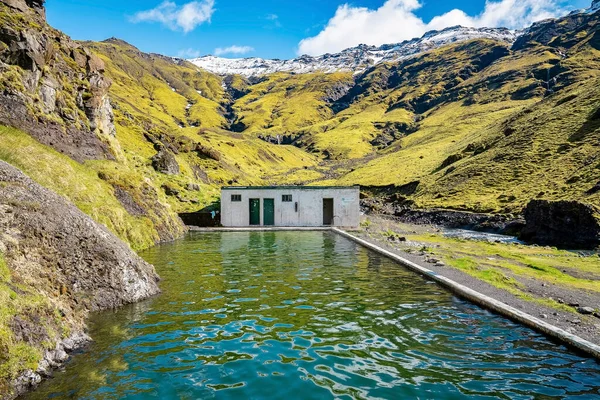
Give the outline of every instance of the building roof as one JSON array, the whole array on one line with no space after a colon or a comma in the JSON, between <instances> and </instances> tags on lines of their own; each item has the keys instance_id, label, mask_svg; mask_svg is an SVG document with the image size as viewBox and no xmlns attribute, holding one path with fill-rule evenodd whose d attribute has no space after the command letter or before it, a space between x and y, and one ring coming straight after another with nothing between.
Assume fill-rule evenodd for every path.
<instances>
[{"instance_id":1,"label":"building roof","mask_svg":"<svg viewBox=\"0 0 600 400\"><path fill-rule=\"evenodd\" d=\"M306 189L311 190L340 189L358 189L361 187L359 185L349 186L294 186L288 185L286 186L232 186L222 187L221 190L302 190Z\"/></svg>"}]
</instances>

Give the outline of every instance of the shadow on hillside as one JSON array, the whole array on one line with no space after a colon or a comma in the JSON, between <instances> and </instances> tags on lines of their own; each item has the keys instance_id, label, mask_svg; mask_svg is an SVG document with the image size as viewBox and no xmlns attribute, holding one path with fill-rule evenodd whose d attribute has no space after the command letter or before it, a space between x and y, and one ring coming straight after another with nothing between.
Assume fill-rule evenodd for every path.
<instances>
[{"instance_id":1,"label":"shadow on hillside","mask_svg":"<svg viewBox=\"0 0 600 400\"><path fill-rule=\"evenodd\" d=\"M587 135L591 133L600 128L600 108L598 108L579 129L574 134L569 137L569 142L575 142L583 140Z\"/></svg>"}]
</instances>

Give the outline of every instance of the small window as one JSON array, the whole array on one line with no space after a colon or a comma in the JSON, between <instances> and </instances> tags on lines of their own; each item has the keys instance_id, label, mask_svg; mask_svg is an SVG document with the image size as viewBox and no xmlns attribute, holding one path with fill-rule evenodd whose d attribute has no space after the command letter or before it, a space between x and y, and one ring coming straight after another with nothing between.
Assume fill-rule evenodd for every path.
<instances>
[{"instance_id":1,"label":"small window","mask_svg":"<svg viewBox=\"0 0 600 400\"><path fill-rule=\"evenodd\" d=\"M234 202L241 202L242 200L241 195L239 194L232 194L231 197L231 201Z\"/></svg>"},{"instance_id":2,"label":"small window","mask_svg":"<svg viewBox=\"0 0 600 400\"><path fill-rule=\"evenodd\" d=\"M282 202L292 202L292 195L282 195Z\"/></svg>"}]
</instances>

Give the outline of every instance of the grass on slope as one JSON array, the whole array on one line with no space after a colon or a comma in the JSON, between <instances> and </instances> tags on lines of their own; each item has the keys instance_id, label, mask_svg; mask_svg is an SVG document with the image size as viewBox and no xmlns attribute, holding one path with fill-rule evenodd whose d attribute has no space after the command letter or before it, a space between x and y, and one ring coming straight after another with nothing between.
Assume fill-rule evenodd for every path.
<instances>
[{"instance_id":1,"label":"grass on slope","mask_svg":"<svg viewBox=\"0 0 600 400\"><path fill-rule=\"evenodd\" d=\"M143 124L146 130L157 124L161 124L170 129L177 129L181 126L218 127L226 125L221 104L225 99L225 94L220 77L199 70L194 66L185 62L178 64L165 57L145 54L125 42L113 40L99 43L86 42L106 63L106 75L114 81L110 89L111 96L125 112L142 116Z\"/></svg>"},{"instance_id":2,"label":"grass on slope","mask_svg":"<svg viewBox=\"0 0 600 400\"><path fill-rule=\"evenodd\" d=\"M520 51L503 58L458 84L456 91L465 93L460 100L445 101L421 115L419 129L381 152L381 156L341 178L340 183L378 186L391 184L401 185L414 181L420 181L418 191L411 198L420 207L441 207L486 212L518 212L532 198L581 200L593 204L600 204L600 193L592 194L587 193L598 181L600 166L600 125L599 112L600 52L590 47L581 47L562 58L554 51L539 46Z\"/></svg>"},{"instance_id":3,"label":"grass on slope","mask_svg":"<svg viewBox=\"0 0 600 400\"><path fill-rule=\"evenodd\" d=\"M427 181L426 186L417 198L425 206L440 206L462 208L468 202L482 209L497 211L509 211L521 209L531 198L579 200L589 203L600 205L600 193L587 193L598 181L600 174L600 122L589 118L598 110L600 92L597 85L585 84L574 86L570 91L556 94L519 114L506 125L498 125L490 133L490 137L497 137L483 153L458 161L452 171L441 171Z\"/></svg>"},{"instance_id":4,"label":"grass on slope","mask_svg":"<svg viewBox=\"0 0 600 400\"><path fill-rule=\"evenodd\" d=\"M375 124L396 123L409 124L413 122L414 116L412 112L402 109L387 111L388 107L385 103L368 104L358 104L336 115L334 119L313 126L309 129L310 135L306 142L314 150L325 153L332 159L340 160L364 157L375 150L374 146L370 143L381 131L375 127Z\"/></svg>"},{"instance_id":5,"label":"grass on slope","mask_svg":"<svg viewBox=\"0 0 600 400\"><path fill-rule=\"evenodd\" d=\"M331 118L333 114L323 99L338 85L349 85L352 81L351 74L344 73L322 74L303 74L293 75L281 73L266 76L260 83L248 87L250 92L235 103L233 107L238 117L238 121L242 122L247 128L243 133L270 135L298 135L302 129L311 125Z\"/></svg>"},{"instance_id":6,"label":"grass on slope","mask_svg":"<svg viewBox=\"0 0 600 400\"><path fill-rule=\"evenodd\" d=\"M177 64L160 56L143 54L128 44L115 40L100 43L88 43L106 62L108 76L114 80L111 90L117 134L112 146L120 162L129 166L161 192L166 185L180 194L167 196L165 201L177 212L195 211L210 204L219 197L220 186L235 184L247 185L264 183L262 178L277 174L283 174L290 169L316 166L316 158L293 146L274 146L251 136L238 134L221 129L226 123L221 105L231 100L222 86L223 80L186 62ZM168 142L176 148L175 154L181 173L175 176L158 173L151 167L151 159L157 152L156 146L148 139L149 135L164 143ZM106 166L95 168L110 176L110 183L124 185L128 181L127 172L123 173ZM227 84L237 90L246 90L236 77L227 80ZM200 191L187 190L189 183L200 184ZM194 150L197 145L201 146L201 151Z\"/></svg>"},{"instance_id":7,"label":"grass on slope","mask_svg":"<svg viewBox=\"0 0 600 400\"><path fill-rule=\"evenodd\" d=\"M407 135L413 130L420 128L419 122L423 117L427 117L427 112L437 106L462 101L469 92L468 88L461 88L465 78L477 73L488 61L499 57L507 52L506 45L487 40L474 40L467 42L448 46L393 64L386 63L378 65L358 78L356 85L342 100L350 105L336 115L334 119L313 126L307 130L311 136L305 141L316 149L327 154L333 159L357 158L362 157L376 150L372 143L391 124L405 128L398 132L398 136Z\"/></svg>"},{"instance_id":8,"label":"grass on slope","mask_svg":"<svg viewBox=\"0 0 600 400\"><path fill-rule=\"evenodd\" d=\"M341 179L341 183L348 184L354 182L369 186L380 186L392 184L404 184L420 179L435 170L451 154L459 153L471 143L479 139L486 126L511 115L525 106L527 102L490 103L484 106L478 105L465 106L459 103L453 103L442 106L437 110L431 113L422 123L419 131L405 137L383 156L347 175Z\"/></svg>"}]
</instances>

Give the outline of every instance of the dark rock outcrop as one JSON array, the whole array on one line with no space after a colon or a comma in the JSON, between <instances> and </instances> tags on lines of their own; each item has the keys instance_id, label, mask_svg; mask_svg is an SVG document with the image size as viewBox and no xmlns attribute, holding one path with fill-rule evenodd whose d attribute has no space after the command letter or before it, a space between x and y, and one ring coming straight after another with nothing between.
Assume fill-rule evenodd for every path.
<instances>
[{"instance_id":1,"label":"dark rock outcrop","mask_svg":"<svg viewBox=\"0 0 600 400\"><path fill-rule=\"evenodd\" d=\"M600 211L593 206L575 201L560 201L532 200L525 209L524 213L526 224L519 237L523 240L544 245L551 245L572 248L594 248L600 245Z\"/></svg>"},{"instance_id":2,"label":"dark rock outcrop","mask_svg":"<svg viewBox=\"0 0 600 400\"><path fill-rule=\"evenodd\" d=\"M409 223L442 226L448 228L470 229L480 231L512 235L523 226L523 222L511 215L478 213L450 210L435 209L427 210L418 210L406 208L400 208L395 212L395 216L401 221Z\"/></svg>"},{"instance_id":3,"label":"dark rock outcrop","mask_svg":"<svg viewBox=\"0 0 600 400\"><path fill-rule=\"evenodd\" d=\"M170 175L177 175L180 173L180 169L176 159L174 155L169 151L165 149L161 149L152 159L152 165L155 170L162 173Z\"/></svg>"},{"instance_id":4,"label":"dark rock outcrop","mask_svg":"<svg viewBox=\"0 0 600 400\"><path fill-rule=\"evenodd\" d=\"M114 308L146 298L159 292L157 275L152 265L145 262L105 227L97 223L62 197L44 188L7 163L0 161L0 261L4 260L9 272L8 278L0 276L0 288L6 284L13 293L10 301L27 303L25 296L35 296L44 299L45 303L29 307L11 307L16 311L4 328L12 332L11 345L23 344L36 349L43 355L36 370L19 370L18 376L11 377L13 383L0 381L0 397L16 395L36 384L53 369L68 358L67 354L88 340L85 334L85 319L89 311ZM10 354L4 341L0 340L0 363L10 362ZM2 392L8 388L12 387L12 394ZM47 343L53 344L50 351Z\"/></svg>"},{"instance_id":5,"label":"dark rock outcrop","mask_svg":"<svg viewBox=\"0 0 600 400\"><path fill-rule=\"evenodd\" d=\"M360 206L365 213L391 216L402 222L420 225L432 225L450 228L470 229L472 230L516 236L519 234L526 222L519 217L509 214L495 214L443 209L416 209L413 201L407 197L415 193L420 183L418 180L398 187L394 186L376 187L362 187Z\"/></svg>"}]
</instances>

